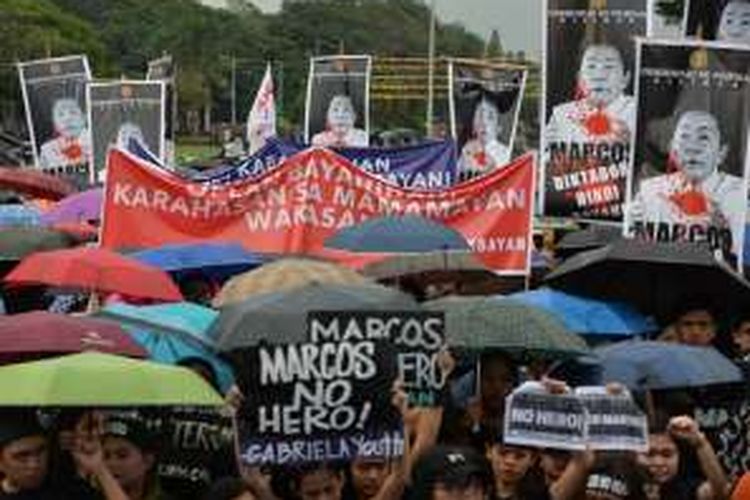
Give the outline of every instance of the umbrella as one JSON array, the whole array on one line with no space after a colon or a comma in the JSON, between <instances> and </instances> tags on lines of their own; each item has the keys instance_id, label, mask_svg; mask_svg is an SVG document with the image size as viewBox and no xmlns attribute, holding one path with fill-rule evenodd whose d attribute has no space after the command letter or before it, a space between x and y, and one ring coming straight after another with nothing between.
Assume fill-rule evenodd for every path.
<instances>
[{"instance_id":1,"label":"umbrella","mask_svg":"<svg viewBox=\"0 0 750 500\"><path fill-rule=\"evenodd\" d=\"M74 288L105 293L117 293L131 297L147 298L178 302L182 298L179 290L169 276L162 271L105 249L90 247L76 247L78 248L35 253L23 259L18 266L5 277L6 282L18 284L36 284L68 288Z\"/></svg>"},{"instance_id":2,"label":"umbrella","mask_svg":"<svg viewBox=\"0 0 750 500\"><path fill-rule=\"evenodd\" d=\"M49 175L37 170L28 168L4 167L0 167L0 188L8 189L33 197L56 200L61 199L74 192L74 188L69 184L60 178Z\"/></svg>"},{"instance_id":3,"label":"umbrella","mask_svg":"<svg viewBox=\"0 0 750 500\"><path fill-rule=\"evenodd\" d=\"M436 221L413 215L387 216L373 218L359 224L342 229L326 240L326 247L357 252L412 253L439 251L467 251L471 249L469 244L461 233Z\"/></svg>"},{"instance_id":4,"label":"umbrella","mask_svg":"<svg viewBox=\"0 0 750 500\"><path fill-rule=\"evenodd\" d=\"M626 341L596 349L595 353L602 365L604 382L616 381L632 389L649 390L685 388L740 382L744 380L741 369L713 348L692 346L654 341Z\"/></svg>"},{"instance_id":5,"label":"umbrella","mask_svg":"<svg viewBox=\"0 0 750 500\"><path fill-rule=\"evenodd\" d=\"M0 317L0 361L17 361L24 359L42 357L52 354L71 353L92 350L135 357L145 357L147 353L137 344L130 337L117 323L84 317L75 317L43 311L32 312Z\"/></svg>"},{"instance_id":6,"label":"umbrella","mask_svg":"<svg viewBox=\"0 0 750 500\"><path fill-rule=\"evenodd\" d=\"M222 288L213 301L213 306L222 307L228 304L239 302L253 295L284 291L304 286L312 283L354 285L368 283L367 279L349 268L326 262L308 259L290 258L269 263L249 272L233 277Z\"/></svg>"},{"instance_id":7,"label":"umbrella","mask_svg":"<svg viewBox=\"0 0 750 500\"><path fill-rule=\"evenodd\" d=\"M40 214L38 210L33 207L22 204L0 204L0 226L5 227L9 226L22 227L31 227L40 225Z\"/></svg>"},{"instance_id":8,"label":"umbrella","mask_svg":"<svg viewBox=\"0 0 750 500\"><path fill-rule=\"evenodd\" d=\"M88 352L51 359L16 364L0 367L0 406L94 406L98 407L149 406L220 406L224 401L200 376L188 369L101 353Z\"/></svg>"},{"instance_id":9,"label":"umbrella","mask_svg":"<svg viewBox=\"0 0 750 500\"><path fill-rule=\"evenodd\" d=\"M523 358L528 356L547 358L577 356L588 353L588 348L582 338L568 331L560 321L546 311L526 305L511 299L500 299L489 297L449 297L425 303L425 307L430 310L445 312L447 345L469 350L498 350Z\"/></svg>"},{"instance_id":10,"label":"umbrella","mask_svg":"<svg viewBox=\"0 0 750 500\"><path fill-rule=\"evenodd\" d=\"M557 250L567 251L570 253L597 248L608 245L622 237L622 228L618 226L591 224L590 226L582 230L567 233L559 242L556 246Z\"/></svg>"},{"instance_id":11,"label":"umbrella","mask_svg":"<svg viewBox=\"0 0 750 500\"><path fill-rule=\"evenodd\" d=\"M220 279L228 277L261 265L266 260L262 256L247 251L240 244L220 243L193 243L195 244L166 245L156 248L140 251L130 254L130 257L168 272L178 277L195 272L199 272Z\"/></svg>"},{"instance_id":12,"label":"umbrella","mask_svg":"<svg viewBox=\"0 0 750 500\"><path fill-rule=\"evenodd\" d=\"M750 303L750 284L724 263L716 260L713 253L705 246L693 243L660 243L622 238L602 248L580 253L565 261L547 276L545 280L550 286L572 293L601 299L627 302L645 314L653 315L659 320L668 322L679 304L691 295L710 297L715 303L706 306L722 304L730 309Z\"/></svg>"},{"instance_id":13,"label":"umbrella","mask_svg":"<svg viewBox=\"0 0 750 500\"><path fill-rule=\"evenodd\" d=\"M71 195L58 202L53 208L42 216L42 222L49 225L78 223L101 219L101 213L103 202L103 188L94 188Z\"/></svg>"},{"instance_id":14,"label":"umbrella","mask_svg":"<svg viewBox=\"0 0 750 500\"><path fill-rule=\"evenodd\" d=\"M147 350L151 359L164 363L175 364L186 359L197 358L207 363L215 373L218 384L222 391L227 391L233 382L233 375L230 367L213 352L215 342L205 334L218 315L217 311L186 302L177 303L142 306L136 306L120 303L111 304L97 312L97 316L110 319L119 323L130 333L137 342Z\"/></svg>"},{"instance_id":15,"label":"umbrella","mask_svg":"<svg viewBox=\"0 0 750 500\"><path fill-rule=\"evenodd\" d=\"M307 337L307 314L312 311L372 310L390 310L394 311L411 310L418 307L412 297L396 290L375 284L365 285L339 285L313 283L301 288L274 293L254 296L243 302L224 308L209 332L209 336L216 339L220 350L225 351L253 346L263 342L281 345L305 341Z\"/></svg>"},{"instance_id":16,"label":"umbrella","mask_svg":"<svg viewBox=\"0 0 750 500\"><path fill-rule=\"evenodd\" d=\"M72 236L55 230L38 227L32 228L4 228L0 229L0 261L17 261L29 254L36 252L70 247L76 245L76 240Z\"/></svg>"},{"instance_id":17,"label":"umbrella","mask_svg":"<svg viewBox=\"0 0 750 500\"><path fill-rule=\"evenodd\" d=\"M513 294L509 297L531 306L542 308L560 319L569 330L582 335L611 335L626 336L643 334L655 331L659 328L653 320L642 315L629 305L617 302L609 302L578 296L547 288Z\"/></svg>"},{"instance_id":18,"label":"umbrella","mask_svg":"<svg viewBox=\"0 0 750 500\"><path fill-rule=\"evenodd\" d=\"M475 274L485 275L492 272L470 252L430 252L426 253L397 254L387 256L382 259L366 265L362 269L362 274L378 279L384 279L409 276L418 276L423 275L429 278L439 275L448 275L456 278L462 274L470 275Z\"/></svg>"}]
</instances>

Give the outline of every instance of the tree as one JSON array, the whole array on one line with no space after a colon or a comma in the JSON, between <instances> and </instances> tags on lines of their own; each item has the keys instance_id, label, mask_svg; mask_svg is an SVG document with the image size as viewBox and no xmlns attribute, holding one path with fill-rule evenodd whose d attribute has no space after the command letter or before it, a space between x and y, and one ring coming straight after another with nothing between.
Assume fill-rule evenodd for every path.
<instances>
[{"instance_id":1,"label":"tree","mask_svg":"<svg viewBox=\"0 0 750 500\"><path fill-rule=\"evenodd\" d=\"M503 56L503 51L499 33L497 29L493 29L491 33L485 46L484 51L483 57L486 59L499 58Z\"/></svg>"}]
</instances>

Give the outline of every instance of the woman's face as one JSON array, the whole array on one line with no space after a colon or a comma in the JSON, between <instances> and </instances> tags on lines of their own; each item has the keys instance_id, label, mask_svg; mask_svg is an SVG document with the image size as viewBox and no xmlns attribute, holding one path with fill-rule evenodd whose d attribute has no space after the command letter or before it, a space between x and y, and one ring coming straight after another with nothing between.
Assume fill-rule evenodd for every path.
<instances>
[{"instance_id":1,"label":"woman's face","mask_svg":"<svg viewBox=\"0 0 750 500\"><path fill-rule=\"evenodd\" d=\"M148 472L153 465L154 460L152 455L143 453L143 451L126 439L112 436L108 436L104 438L103 446L105 462L117 480L124 489L128 489L145 482Z\"/></svg>"},{"instance_id":2,"label":"woman's face","mask_svg":"<svg viewBox=\"0 0 750 500\"><path fill-rule=\"evenodd\" d=\"M677 476L679 467L679 450L676 444L670 435L665 434L651 434L649 437L649 449L647 453L639 455L639 462L647 468L652 478L657 484L662 485L667 483Z\"/></svg>"},{"instance_id":3,"label":"woman's face","mask_svg":"<svg viewBox=\"0 0 750 500\"><path fill-rule=\"evenodd\" d=\"M72 99L61 99L55 102L53 109L53 124L56 132L61 135L67 137L78 137L85 129L86 124L84 114L76 101Z\"/></svg>"},{"instance_id":4,"label":"woman's face","mask_svg":"<svg viewBox=\"0 0 750 500\"><path fill-rule=\"evenodd\" d=\"M354 128L356 117L351 101L348 96L334 96L330 102L327 113L327 123L330 130L337 132L346 132Z\"/></svg>"}]
</instances>

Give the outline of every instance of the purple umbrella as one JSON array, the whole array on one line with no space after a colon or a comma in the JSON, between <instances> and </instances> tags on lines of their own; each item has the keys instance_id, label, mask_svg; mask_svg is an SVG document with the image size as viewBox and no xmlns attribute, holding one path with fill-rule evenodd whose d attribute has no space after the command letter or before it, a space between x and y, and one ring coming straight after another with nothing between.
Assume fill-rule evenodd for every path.
<instances>
[{"instance_id":1,"label":"purple umbrella","mask_svg":"<svg viewBox=\"0 0 750 500\"><path fill-rule=\"evenodd\" d=\"M56 204L55 207L41 217L42 223L48 225L85 222L92 220L100 220L103 201L103 188L94 188L68 196Z\"/></svg>"}]
</instances>

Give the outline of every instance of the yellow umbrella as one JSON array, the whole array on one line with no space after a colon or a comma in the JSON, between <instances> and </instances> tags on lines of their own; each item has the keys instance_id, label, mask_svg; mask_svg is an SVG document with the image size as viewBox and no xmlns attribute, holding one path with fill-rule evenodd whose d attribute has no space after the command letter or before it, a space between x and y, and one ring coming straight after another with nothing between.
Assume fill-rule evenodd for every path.
<instances>
[{"instance_id":1,"label":"yellow umbrella","mask_svg":"<svg viewBox=\"0 0 750 500\"><path fill-rule=\"evenodd\" d=\"M269 263L246 273L234 277L225 284L214 299L213 303L214 307L221 307L234 303L242 301L250 296L296 289L312 283L356 285L371 283L367 278L348 268L328 262L309 259L295 258L288 258Z\"/></svg>"}]
</instances>

